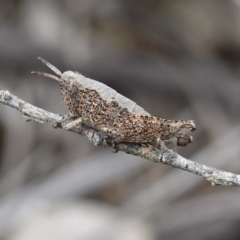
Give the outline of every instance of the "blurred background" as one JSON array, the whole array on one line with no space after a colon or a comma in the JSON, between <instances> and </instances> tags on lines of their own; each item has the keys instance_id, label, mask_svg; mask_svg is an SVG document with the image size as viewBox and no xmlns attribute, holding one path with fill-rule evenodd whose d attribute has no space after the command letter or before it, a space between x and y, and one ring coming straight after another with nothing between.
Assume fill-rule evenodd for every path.
<instances>
[{"instance_id":1,"label":"blurred background","mask_svg":"<svg viewBox=\"0 0 240 240\"><path fill-rule=\"evenodd\" d=\"M180 154L195 161L228 171L240 174L240 0L234 0L130 0L41 0L9 0L0 2L0 89L9 91L32 104L52 112L63 114L68 112L62 100L58 84L50 80L31 75L31 70L50 71L36 58L40 55L62 71L75 70L90 78L103 82L137 103L153 115L171 119L196 119L197 130L194 135L194 142L186 147L177 149ZM25 123L19 112L1 104L0 109L0 240L86 240L138 240L227 239L234 240L240 239L240 188L221 187L214 188L198 176L122 153L113 154L110 149L95 147L82 136L60 130L55 130L49 125L32 122Z\"/></svg>"}]
</instances>

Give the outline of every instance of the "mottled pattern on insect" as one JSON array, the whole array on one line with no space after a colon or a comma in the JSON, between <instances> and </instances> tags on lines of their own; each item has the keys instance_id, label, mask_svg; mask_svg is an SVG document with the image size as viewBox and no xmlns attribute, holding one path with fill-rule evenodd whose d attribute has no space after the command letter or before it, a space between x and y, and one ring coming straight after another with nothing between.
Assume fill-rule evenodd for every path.
<instances>
[{"instance_id":1,"label":"mottled pattern on insect","mask_svg":"<svg viewBox=\"0 0 240 240\"><path fill-rule=\"evenodd\" d=\"M172 141L179 146L185 146L193 140L192 133L196 128L193 120L169 120L152 116L134 102L118 93L114 90L103 84L94 80L87 78L76 72L69 71L62 73L55 67L42 58L39 58L43 63L57 74L60 78L47 73L33 72L35 74L44 76L59 81L63 99L71 114L78 119L62 127L67 130L72 129L82 123L86 122L90 122L93 127L104 132L111 137L113 146L117 143L121 142L144 143L148 143L154 146L157 146L157 141L159 138L164 141Z\"/></svg>"}]
</instances>

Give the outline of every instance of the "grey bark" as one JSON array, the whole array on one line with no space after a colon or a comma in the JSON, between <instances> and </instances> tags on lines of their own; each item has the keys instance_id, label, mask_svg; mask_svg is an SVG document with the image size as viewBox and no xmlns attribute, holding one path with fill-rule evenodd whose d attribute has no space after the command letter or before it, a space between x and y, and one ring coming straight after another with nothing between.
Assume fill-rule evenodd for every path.
<instances>
[{"instance_id":1,"label":"grey bark","mask_svg":"<svg viewBox=\"0 0 240 240\"><path fill-rule=\"evenodd\" d=\"M222 185L229 186L240 186L240 175L218 169L186 159L173 150L169 149L161 142L161 149L155 149L151 152L147 152L143 151L143 147L136 144L131 144L121 143L117 145L119 150L154 162L169 165L173 167L181 169L200 176L211 182L212 186ZM58 114L51 113L28 103L11 94L9 91L2 90L0 93L0 103L1 103L14 108L22 113L25 120L28 121L35 121L41 123L47 123L51 125L55 128L61 128L65 124L71 122L71 119L65 117ZM83 124L78 127L72 130L70 130L85 137L96 146L112 147L111 143L111 139L105 134L97 130Z\"/></svg>"}]
</instances>

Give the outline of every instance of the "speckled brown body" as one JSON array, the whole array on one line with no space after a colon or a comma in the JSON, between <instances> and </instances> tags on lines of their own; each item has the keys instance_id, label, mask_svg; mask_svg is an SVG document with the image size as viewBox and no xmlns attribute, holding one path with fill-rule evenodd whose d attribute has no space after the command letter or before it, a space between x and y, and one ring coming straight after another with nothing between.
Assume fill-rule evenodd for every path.
<instances>
[{"instance_id":1,"label":"speckled brown body","mask_svg":"<svg viewBox=\"0 0 240 240\"><path fill-rule=\"evenodd\" d=\"M64 82L60 84L61 90L64 101L69 110L74 116L82 118L85 121L90 121L94 127L106 133L114 139L114 143L121 142L148 143L155 144L158 138L165 140L175 139L177 140L176 144L180 146L184 146L191 142L192 138L191 134L194 129L195 131L195 123L191 120L169 120L157 117L145 115L138 115L132 114L125 108L120 107L118 103L113 100L108 102L101 98L97 91L92 89L82 88L81 86L65 84Z\"/></svg>"},{"instance_id":2,"label":"speckled brown body","mask_svg":"<svg viewBox=\"0 0 240 240\"><path fill-rule=\"evenodd\" d=\"M78 73L69 71L62 73L55 67L42 58L38 58L58 75L62 78L59 78L49 74L38 72L33 72L33 73L53 79L59 82L64 101L70 112L77 119L63 128L69 130L84 122L90 122L92 126L108 134L113 140L113 147L117 142L149 143L155 146L159 138L160 139L166 141L174 141L176 145L185 146L193 140L192 133L196 128L193 120L169 120L152 116L134 102L126 98L107 86L94 80L86 78L82 75Z\"/></svg>"}]
</instances>

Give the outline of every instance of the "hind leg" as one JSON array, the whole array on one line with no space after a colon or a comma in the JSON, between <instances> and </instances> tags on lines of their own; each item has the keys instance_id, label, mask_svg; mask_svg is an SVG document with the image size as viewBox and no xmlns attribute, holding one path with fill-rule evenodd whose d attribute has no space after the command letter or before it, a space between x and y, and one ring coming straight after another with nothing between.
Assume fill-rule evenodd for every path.
<instances>
[{"instance_id":1,"label":"hind leg","mask_svg":"<svg viewBox=\"0 0 240 240\"><path fill-rule=\"evenodd\" d=\"M104 127L99 129L101 130L101 131L105 133L109 136L113 138L112 142L111 142L114 154L115 153L117 153L118 152L117 143L122 142L123 142L122 139L117 131L111 128Z\"/></svg>"}]
</instances>

